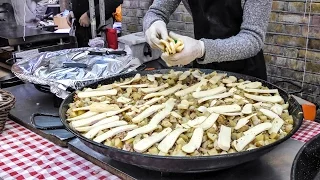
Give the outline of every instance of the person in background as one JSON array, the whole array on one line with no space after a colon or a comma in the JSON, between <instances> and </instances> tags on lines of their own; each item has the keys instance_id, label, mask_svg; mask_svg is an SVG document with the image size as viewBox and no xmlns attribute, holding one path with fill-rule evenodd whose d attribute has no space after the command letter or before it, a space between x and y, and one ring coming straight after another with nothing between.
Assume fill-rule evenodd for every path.
<instances>
[{"instance_id":1,"label":"person in background","mask_svg":"<svg viewBox=\"0 0 320 180\"><path fill-rule=\"evenodd\" d=\"M195 39L170 32L169 36L175 39L181 39L184 43L184 49L179 53L172 55L166 55L164 52L161 57L170 65L187 65L193 62L193 67L198 68L214 69L227 71L250 75L265 80L267 79L266 68L262 49L264 42L269 16L271 9L272 0L182 0L183 4L192 16L194 23L194 31ZM168 39L168 34L166 25L171 15L180 4L181 0L156 0L145 14L143 26L147 41L151 47L156 48L161 47L160 39Z\"/></svg>"},{"instance_id":2,"label":"person in background","mask_svg":"<svg viewBox=\"0 0 320 180\"><path fill-rule=\"evenodd\" d=\"M88 43L91 38L90 17L89 7L89 3L88 0L73 0L71 1L72 5L72 13L69 14L67 18L69 26L70 24L70 27L72 23L71 20L73 18L75 19L74 24L76 29L75 31L75 35L77 39L78 45L80 47L87 47ZM118 6L123 3L123 0L105 0L105 14L106 20L112 17L113 14ZM100 23L99 12L99 0L95 0L95 9L97 25L101 24Z\"/></svg>"}]
</instances>

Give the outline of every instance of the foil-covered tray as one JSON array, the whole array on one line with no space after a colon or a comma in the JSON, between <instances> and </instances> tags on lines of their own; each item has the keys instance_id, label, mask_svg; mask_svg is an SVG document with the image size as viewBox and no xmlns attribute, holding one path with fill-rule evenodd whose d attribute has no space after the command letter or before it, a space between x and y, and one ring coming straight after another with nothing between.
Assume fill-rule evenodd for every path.
<instances>
[{"instance_id":1,"label":"foil-covered tray","mask_svg":"<svg viewBox=\"0 0 320 180\"><path fill-rule=\"evenodd\" d=\"M136 68L141 65L140 60L129 55L108 55L104 53L110 49L100 48L77 48L73 49L69 49L51 52L44 52L16 63L12 67L12 72L21 80L40 85L46 85L50 87L50 91L60 98L64 99L69 93L66 89L79 89L89 84L100 80L101 79L120 74L136 70ZM99 54L95 52L103 52L104 55ZM77 65L75 67L69 65Z\"/></svg>"}]
</instances>

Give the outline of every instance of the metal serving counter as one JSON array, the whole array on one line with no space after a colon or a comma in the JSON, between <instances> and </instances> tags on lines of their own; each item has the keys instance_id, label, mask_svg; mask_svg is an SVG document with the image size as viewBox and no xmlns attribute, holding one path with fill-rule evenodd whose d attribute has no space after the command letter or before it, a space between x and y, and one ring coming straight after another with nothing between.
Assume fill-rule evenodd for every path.
<instances>
[{"instance_id":1,"label":"metal serving counter","mask_svg":"<svg viewBox=\"0 0 320 180\"><path fill-rule=\"evenodd\" d=\"M15 46L31 43L45 41L56 39L67 38L69 37L69 34L65 33L66 34L62 34L45 31L38 29L34 29L26 27L25 37L25 41L23 38L24 36L24 27L13 23L0 23L0 46L8 46L6 45Z\"/></svg>"}]
</instances>

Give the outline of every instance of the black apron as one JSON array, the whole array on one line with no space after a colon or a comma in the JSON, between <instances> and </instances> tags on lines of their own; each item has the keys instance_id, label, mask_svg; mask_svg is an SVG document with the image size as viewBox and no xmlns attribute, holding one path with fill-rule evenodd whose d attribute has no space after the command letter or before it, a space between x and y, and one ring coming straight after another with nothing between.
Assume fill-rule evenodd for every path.
<instances>
[{"instance_id":1,"label":"black apron","mask_svg":"<svg viewBox=\"0 0 320 180\"><path fill-rule=\"evenodd\" d=\"M203 38L210 39L225 39L237 35L240 31L240 27L242 22L243 10L241 4L241 0L188 0L191 10L193 18L194 24L194 30L195 38L199 40L199 39ZM255 56L247 59L225 62L205 64L199 64L195 61L193 65L195 69L196 68L214 69L219 70L227 71L244 74L256 77L262 79L267 80L266 67L262 50Z\"/></svg>"}]
</instances>

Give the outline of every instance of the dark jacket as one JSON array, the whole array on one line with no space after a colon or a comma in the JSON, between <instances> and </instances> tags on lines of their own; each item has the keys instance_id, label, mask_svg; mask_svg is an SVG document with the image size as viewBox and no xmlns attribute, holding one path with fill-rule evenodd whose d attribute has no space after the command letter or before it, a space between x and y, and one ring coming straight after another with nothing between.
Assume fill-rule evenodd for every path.
<instances>
[{"instance_id":1,"label":"dark jacket","mask_svg":"<svg viewBox=\"0 0 320 180\"><path fill-rule=\"evenodd\" d=\"M79 22L78 21L82 15L86 12L88 13L88 16L90 16L89 8L89 4L88 0L72 0L72 10L76 19L76 22ZM123 3L123 0L105 0L105 14L106 20L112 17L112 13L115 12L116 8L121 4ZM95 0L95 12L97 21L97 25L100 24L99 21L99 0Z\"/></svg>"}]
</instances>

